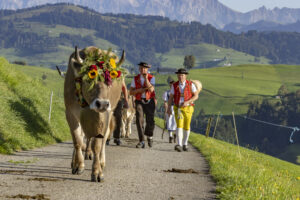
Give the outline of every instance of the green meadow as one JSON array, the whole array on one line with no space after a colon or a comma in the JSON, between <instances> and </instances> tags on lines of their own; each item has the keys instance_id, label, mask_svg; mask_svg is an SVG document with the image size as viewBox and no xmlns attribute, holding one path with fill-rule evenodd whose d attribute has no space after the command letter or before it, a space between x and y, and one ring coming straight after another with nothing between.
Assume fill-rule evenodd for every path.
<instances>
[{"instance_id":1,"label":"green meadow","mask_svg":"<svg viewBox=\"0 0 300 200\"><path fill-rule=\"evenodd\" d=\"M254 100L261 100L264 98L272 99L276 101L277 92L282 84L286 85L290 92L300 89L300 66L280 65L238 65L240 66L220 67L205 69L193 69L189 71L188 79L193 79L200 80L203 86L203 89L199 96L199 98L196 102L196 114L201 110L199 109L204 109L206 114L216 114L220 111L223 115L230 115L233 110L237 114L245 114L247 111L249 103ZM157 93L159 100L161 100L163 92L169 88L166 81L169 75L162 75L156 74ZM174 73L172 76L176 81L177 79Z\"/></svg>"},{"instance_id":2,"label":"green meadow","mask_svg":"<svg viewBox=\"0 0 300 200\"><path fill-rule=\"evenodd\" d=\"M195 67L207 68L219 66L224 66L224 64L229 64L230 62L232 66L243 64L267 64L271 61L263 57L257 58L259 60L255 60L254 56L230 49L222 48L212 44L200 43L201 44L188 45L184 48L173 48L168 52L161 54L157 54L157 57L160 58L161 63L162 67L173 68L179 68L183 66L184 58L185 55L194 55L196 60Z\"/></svg>"}]
</instances>

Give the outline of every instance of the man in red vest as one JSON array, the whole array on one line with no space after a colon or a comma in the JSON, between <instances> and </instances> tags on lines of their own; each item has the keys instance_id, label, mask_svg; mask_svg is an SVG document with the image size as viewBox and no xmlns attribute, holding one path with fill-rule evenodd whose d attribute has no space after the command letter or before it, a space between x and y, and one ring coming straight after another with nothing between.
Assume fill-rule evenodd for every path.
<instances>
[{"instance_id":1,"label":"man in red vest","mask_svg":"<svg viewBox=\"0 0 300 200\"><path fill-rule=\"evenodd\" d=\"M174 83L171 88L170 95L168 103L168 114L172 114L171 106L174 101L174 109L175 117L177 128L176 132L177 138L177 144L174 149L179 152L183 151L188 151L187 145L190 132L190 125L192 117L194 110L194 106L193 102L198 99L198 92L195 84L185 78L188 73L185 69L181 68L176 72L178 79L178 81Z\"/></svg>"},{"instance_id":2,"label":"man in red vest","mask_svg":"<svg viewBox=\"0 0 300 200\"><path fill-rule=\"evenodd\" d=\"M136 122L139 138L139 143L135 146L138 148L145 148L145 139L144 135L146 134L149 147L152 147L153 141L153 133L155 125L154 119L154 115L156 104L154 87L155 83L155 77L147 72L151 66L144 62L139 62L139 69L140 73L136 76L134 78L131 83L130 91L130 95L135 95L136 101L135 99L136 111ZM146 126L144 129L144 113L146 117Z\"/></svg>"}]
</instances>

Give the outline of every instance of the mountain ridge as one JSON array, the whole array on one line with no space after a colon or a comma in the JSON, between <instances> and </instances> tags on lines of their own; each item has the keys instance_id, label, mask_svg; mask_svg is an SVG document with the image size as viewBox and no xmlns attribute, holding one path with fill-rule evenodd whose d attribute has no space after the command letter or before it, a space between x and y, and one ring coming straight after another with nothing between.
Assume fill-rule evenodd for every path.
<instances>
[{"instance_id":1,"label":"mountain ridge","mask_svg":"<svg viewBox=\"0 0 300 200\"><path fill-rule=\"evenodd\" d=\"M17 9L26 8L49 3L70 3L77 5L85 6L101 13L122 13L144 15L157 15L170 18L172 20L184 21L186 22L197 21L203 24L210 24L220 29L226 25L232 23L239 23L247 25L255 23L262 20L267 21L271 21L283 24L294 23L300 19L300 9L282 8L267 9L265 6L245 13L239 12L230 8L216 0L159 0L91 0L87 1L81 0L11 0L13 1L0 0L0 9L11 9L15 10Z\"/></svg>"}]
</instances>

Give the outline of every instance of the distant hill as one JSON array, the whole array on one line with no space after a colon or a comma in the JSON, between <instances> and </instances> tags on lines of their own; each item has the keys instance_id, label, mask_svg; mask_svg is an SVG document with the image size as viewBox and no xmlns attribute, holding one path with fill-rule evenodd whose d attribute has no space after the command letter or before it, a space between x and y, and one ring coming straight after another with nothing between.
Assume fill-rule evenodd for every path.
<instances>
[{"instance_id":1,"label":"distant hill","mask_svg":"<svg viewBox=\"0 0 300 200\"><path fill-rule=\"evenodd\" d=\"M123 13L143 15L154 15L166 17L175 20L188 22L193 21L197 21L206 24L210 24L218 28L222 28L226 25L232 23L238 23L248 25L262 20L275 22L283 24L294 23L298 20L300 20L300 9L281 8L283 9L275 8L271 10L264 7L245 13L242 13L231 9L221 3L217 0L164 0L160 1L154 0L92 0L85 1L81 0L13 0L15 1L0 0L0 9L13 9L13 10L26 8L49 3L58 3L65 2L85 6L101 13L113 13L118 14Z\"/></svg>"},{"instance_id":2,"label":"distant hill","mask_svg":"<svg viewBox=\"0 0 300 200\"><path fill-rule=\"evenodd\" d=\"M163 62L160 56L167 54L173 49L184 49L189 46L206 43L228 49L232 49L254 57L249 59L259 63L261 57L266 57L272 63L295 64L300 63L300 41L300 33L261 33L253 31L238 35L228 32L223 32L218 30L210 25L203 25L199 22L183 23L185 22L172 21L167 18L156 16L146 16L127 14L102 14L84 7L67 4L55 4L53 5L45 5L16 11L0 10L0 54L12 56L16 59L19 57L25 57L30 61L39 61L39 65L49 66L50 62L54 64L66 64L66 57L74 50L74 46L77 45L81 48L91 45L95 45L104 48L112 47L116 51L120 52L120 50L125 49L127 53L127 60L134 65L142 60L150 63L156 67L161 67ZM193 54L199 54L199 52L190 52ZM181 54L186 54L183 50Z\"/></svg>"},{"instance_id":3,"label":"distant hill","mask_svg":"<svg viewBox=\"0 0 300 200\"><path fill-rule=\"evenodd\" d=\"M229 31L238 34L242 32L247 32L251 30L255 30L260 32L267 31L289 32L296 32L300 33L300 21L294 22L296 23L286 24L280 24L275 22L265 21L260 21L249 25L245 25L238 23L232 23L227 25L222 29L225 31Z\"/></svg>"}]
</instances>

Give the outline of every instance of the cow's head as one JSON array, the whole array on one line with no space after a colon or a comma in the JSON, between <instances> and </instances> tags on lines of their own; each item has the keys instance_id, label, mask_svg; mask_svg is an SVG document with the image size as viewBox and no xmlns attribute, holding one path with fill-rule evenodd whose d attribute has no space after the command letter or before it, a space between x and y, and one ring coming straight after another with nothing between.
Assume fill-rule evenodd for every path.
<instances>
[{"instance_id":1,"label":"cow's head","mask_svg":"<svg viewBox=\"0 0 300 200\"><path fill-rule=\"evenodd\" d=\"M75 51L70 61L70 65L73 69L75 77L76 84L77 93L80 93L79 98L82 98L88 104L89 108L97 112L103 112L110 109L113 99L112 91L113 92L121 91L115 89L116 85L120 85L120 81L122 81L123 75L120 67L124 60L125 55L124 50L121 58L116 64L114 60L118 60L116 55L109 51L103 51L95 47L89 47L84 49L80 51L75 46Z\"/></svg>"}]
</instances>

